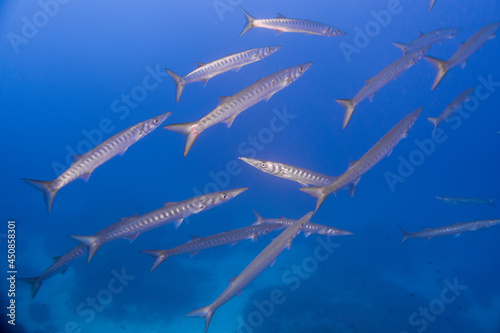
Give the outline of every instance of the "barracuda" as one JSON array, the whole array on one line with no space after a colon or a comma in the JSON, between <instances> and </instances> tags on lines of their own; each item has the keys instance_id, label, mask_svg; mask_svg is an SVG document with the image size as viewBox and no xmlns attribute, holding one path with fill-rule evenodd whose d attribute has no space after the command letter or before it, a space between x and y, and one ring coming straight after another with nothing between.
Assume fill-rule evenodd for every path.
<instances>
[{"instance_id":1,"label":"barracuda","mask_svg":"<svg viewBox=\"0 0 500 333\"><path fill-rule=\"evenodd\" d=\"M132 242L138 235L145 232L159 227L168 223L175 223L176 228L182 223L183 219L190 216L212 208L228 201L249 188L239 188L231 190L207 194L199 196L179 202L173 203L166 203L164 207L143 215L124 218L120 221L114 224L119 226L111 229L111 231L92 236L69 236L80 242L88 248L88 260L89 262L99 247L104 244L119 239L128 239Z\"/></svg>"},{"instance_id":2,"label":"barracuda","mask_svg":"<svg viewBox=\"0 0 500 333\"><path fill-rule=\"evenodd\" d=\"M390 154L394 148L402 139L407 137L408 132L418 118L422 110L422 106L408 115L397 124L385 135L366 153L357 161L350 163L348 169L331 184L327 186L319 187L306 187L299 189L312 196L317 198L316 211L327 197L332 193L336 194L341 189L353 184L351 195L352 196L356 186L360 179L360 177L377 164L381 159Z\"/></svg>"},{"instance_id":3,"label":"barracuda","mask_svg":"<svg viewBox=\"0 0 500 333\"><path fill-rule=\"evenodd\" d=\"M438 29L434 31L430 32L426 34L420 33L419 37L413 41L407 44L399 43L395 42L392 44L403 52L403 55L405 55L409 52L419 48L431 45L437 43L441 43L446 40L456 37L462 30L461 28L444 28L442 29Z\"/></svg>"},{"instance_id":4,"label":"barracuda","mask_svg":"<svg viewBox=\"0 0 500 333\"><path fill-rule=\"evenodd\" d=\"M308 70L312 63L310 62L285 69L271 75L260 80L232 96L220 98L221 103L213 110L199 121L164 126L165 129L177 132L187 136L185 145L184 156L186 156L200 133L212 126L224 121L229 129L236 116L250 107L263 100L269 100L274 94L283 89L302 76Z\"/></svg>"},{"instance_id":5,"label":"barracuda","mask_svg":"<svg viewBox=\"0 0 500 333\"><path fill-rule=\"evenodd\" d=\"M354 233L329 226L308 222L304 227L302 231L307 238L311 233L323 235L330 236L336 236L351 235ZM259 225L267 224L270 225L278 225L284 227L288 227L292 225L296 220L289 219L282 217L275 219L263 219L254 209L255 220L254 224Z\"/></svg>"},{"instance_id":6,"label":"barracuda","mask_svg":"<svg viewBox=\"0 0 500 333\"><path fill-rule=\"evenodd\" d=\"M470 198L454 197L435 197L438 199L443 201L447 203L450 203L456 205L482 205L487 204L493 207L495 206L495 199Z\"/></svg>"},{"instance_id":7,"label":"barracuda","mask_svg":"<svg viewBox=\"0 0 500 333\"><path fill-rule=\"evenodd\" d=\"M235 244L243 240L250 239L253 241L259 237L284 227L280 225L254 225L245 227L201 238L200 237L192 236L192 240L186 243L168 250L144 250L141 251L154 257L156 257L150 270L150 273L155 269L166 259L171 256L187 253L189 253L193 256L197 254L199 251L214 247L221 246L228 244Z\"/></svg>"},{"instance_id":8,"label":"barracuda","mask_svg":"<svg viewBox=\"0 0 500 333\"><path fill-rule=\"evenodd\" d=\"M207 332L212 317L214 313L218 308L243 291L243 289L262 273L267 267L272 266L276 259L285 248L290 248L293 240L301 231L314 213L310 212L286 229L267 246L241 273L230 281L230 286L211 304L185 315L189 317L205 317L205 327Z\"/></svg>"},{"instance_id":9,"label":"barracuda","mask_svg":"<svg viewBox=\"0 0 500 333\"><path fill-rule=\"evenodd\" d=\"M438 70L436 77L431 89L435 89L450 69L462 63L462 68L465 67L466 61L489 40L495 38L496 32L500 27L500 22L495 22L485 26L477 32L470 38L466 42L461 45L459 49L450 59L446 61L429 56L423 57L428 61Z\"/></svg>"},{"instance_id":10,"label":"barracuda","mask_svg":"<svg viewBox=\"0 0 500 333\"><path fill-rule=\"evenodd\" d=\"M257 27L269 29L277 31L278 33L285 32L292 32L319 35L328 37L332 37L346 35L346 32L334 27L324 24L308 20L292 19L286 17L280 14L278 14L277 18L271 19L256 19L242 9L243 12L247 21L246 22L240 37L253 28Z\"/></svg>"},{"instance_id":11,"label":"barracuda","mask_svg":"<svg viewBox=\"0 0 500 333\"><path fill-rule=\"evenodd\" d=\"M347 109L346 110L344 115L343 128L345 128L349 122L356 106L364 100L368 98L372 101L374 94L390 82L396 79L418 62L425 53L429 50L430 46L426 46L410 53L397 60L382 70L372 78L367 80L363 88L351 99L338 99L335 101Z\"/></svg>"},{"instance_id":12,"label":"barracuda","mask_svg":"<svg viewBox=\"0 0 500 333\"><path fill-rule=\"evenodd\" d=\"M330 184L337 178L321 174L310 170L276 162L262 160L250 158L239 157L239 159L252 166L271 175L290 180L298 182L303 186L313 185L316 186L325 186Z\"/></svg>"},{"instance_id":13,"label":"barracuda","mask_svg":"<svg viewBox=\"0 0 500 333\"><path fill-rule=\"evenodd\" d=\"M405 231L400 227L403 234L401 245L408 239L411 238L422 238L429 239L441 236L454 235L458 236L464 232L473 231L480 229L487 228L495 225L500 224L500 219L494 220L483 220L470 222L460 223L455 223L451 225L437 228L427 228L421 231L413 233L409 233Z\"/></svg>"},{"instance_id":14,"label":"barracuda","mask_svg":"<svg viewBox=\"0 0 500 333\"><path fill-rule=\"evenodd\" d=\"M94 170L107 161L117 155L123 155L129 147L153 131L170 116L172 112L168 112L158 116L139 123L122 131L103 142L85 154L73 156L74 162L71 166L56 179L51 181L42 181L27 179L22 179L27 183L44 193L44 198L47 206L47 210L50 215L55 196L60 189L75 180L81 178L87 181Z\"/></svg>"},{"instance_id":15,"label":"barracuda","mask_svg":"<svg viewBox=\"0 0 500 333\"><path fill-rule=\"evenodd\" d=\"M166 70L176 84L176 101L178 102L185 86L187 84L195 82L202 82L206 85L207 81L211 78L215 76L226 72L232 70L238 71L241 67L263 59L273 54L281 48L281 46L268 47L256 48L237 53L231 54L223 58L207 63L198 63L198 68L190 73L183 77L180 77L168 69Z\"/></svg>"},{"instance_id":16,"label":"barracuda","mask_svg":"<svg viewBox=\"0 0 500 333\"><path fill-rule=\"evenodd\" d=\"M469 101L474 91L474 87L473 87L466 90L459 95L453 102L449 104L439 117L430 117L426 118L434 125L433 135L440 123L447 120L461 108L465 102Z\"/></svg>"}]
</instances>

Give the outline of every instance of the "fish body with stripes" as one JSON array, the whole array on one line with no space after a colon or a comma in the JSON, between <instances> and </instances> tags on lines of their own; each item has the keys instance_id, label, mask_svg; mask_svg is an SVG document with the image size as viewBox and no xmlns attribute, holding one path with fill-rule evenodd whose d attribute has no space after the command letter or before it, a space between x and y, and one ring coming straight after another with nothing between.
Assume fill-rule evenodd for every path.
<instances>
[{"instance_id":1,"label":"fish body with stripes","mask_svg":"<svg viewBox=\"0 0 500 333\"><path fill-rule=\"evenodd\" d=\"M451 117L458 111L460 110L464 103L465 103L471 99L471 96L474 92L474 86L462 92L453 102L449 104L439 117L430 117L426 118L434 125L433 135L437 128L442 122L447 120Z\"/></svg>"},{"instance_id":2,"label":"fish body with stripes","mask_svg":"<svg viewBox=\"0 0 500 333\"><path fill-rule=\"evenodd\" d=\"M199 67L182 78L167 68L166 70L176 84L176 101L178 102L182 94L185 85L195 82L202 82L205 86L209 79L213 77L231 70L238 71L241 67L261 60L273 54L281 48L281 46L271 46L267 47L256 48L237 53L234 53L220 59L207 63L196 63Z\"/></svg>"},{"instance_id":3,"label":"fish body with stripes","mask_svg":"<svg viewBox=\"0 0 500 333\"><path fill-rule=\"evenodd\" d=\"M290 248L293 240L301 231L314 213L310 212L286 229L267 246L238 276L230 280L230 284L216 300L211 304L187 314L188 317L205 317L205 329L207 332L212 316L216 310L231 299L242 292L244 288L254 280L267 268L272 265L285 248Z\"/></svg>"},{"instance_id":4,"label":"fish body with stripes","mask_svg":"<svg viewBox=\"0 0 500 333\"><path fill-rule=\"evenodd\" d=\"M187 155L198 136L205 130L219 123L224 122L229 129L237 115L254 105L263 100L269 100L274 94L283 89L302 76L309 68L313 64L309 62L301 65L291 67L277 72L271 75L261 79L232 96L220 98L220 104L213 110L203 118L194 122L175 124L164 126L165 129L187 135L185 145L184 156Z\"/></svg>"},{"instance_id":5,"label":"fish body with stripes","mask_svg":"<svg viewBox=\"0 0 500 333\"><path fill-rule=\"evenodd\" d=\"M437 43L441 43L449 39L456 37L462 30L461 28L441 28L425 34L421 33L418 38L407 44L394 42L393 45L402 51L404 55L416 49Z\"/></svg>"},{"instance_id":6,"label":"fish body with stripes","mask_svg":"<svg viewBox=\"0 0 500 333\"><path fill-rule=\"evenodd\" d=\"M101 165L117 155L123 155L129 147L153 131L170 116L172 112L168 112L139 123L122 131L106 140L85 154L77 155L73 156L74 163L56 179L51 181L42 181L27 179L22 179L27 183L44 193L44 197L49 214L51 211L54 199L59 190L63 187L77 179L81 178L87 181L94 170Z\"/></svg>"},{"instance_id":7,"label":"fish body with stripes","mask_svg":"<svg viewBox=\"0 0 500 333\"><path fill-rule=\"evenodd\" d=\"M422 110L422 106L405 117L386 134L358 160L350 163L348 169L331 184L327 186L317 187L304 187L299 190L317 198L316 211L327 197L332 193L336 194L340 190L352 184L352 189L351 194L352 196L356 186L362 176L379 162L386 156L390 154L394 148L402 139L407 137L409 131L419 116Z\"/></svg>"}]
</instances>

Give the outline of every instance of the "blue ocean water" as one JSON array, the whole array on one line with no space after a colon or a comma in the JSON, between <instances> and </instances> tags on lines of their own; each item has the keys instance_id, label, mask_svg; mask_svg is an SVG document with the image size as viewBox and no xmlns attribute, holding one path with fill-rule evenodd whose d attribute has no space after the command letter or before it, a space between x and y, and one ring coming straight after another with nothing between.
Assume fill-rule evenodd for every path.
<instances>
[{"instance_id":1,"label":"blue ocean water","mask_svg":"<svg viewBox=\"0 0 500 333\"><path fill-rule=\"evenodd\" d=\"M227 286L278 234L204 251L192 258L185 254L169 258L152 273L148 272L153 259L139 251L145 249L167 249L188 241L191 235L206 236L254 223L253 208L265 218L284 216L297 219L315 208L315 199L300 191L298 184L260 172L236 159L241 156L278 161L334 176L342 174L350 161L357 160L406 115L423 105L422 116L390 155L363 176L353 199L346 190L328 197L311 221L349 230L355 235L342 237L298 236L276 262L236 297L215 312L209 332L500 332L499 227L429 240L409 239L402 247L399 226L410 232L462 222L499 218L498 206L455 206L436 200L436 196L499 198L498 184L500 129L498 106L500 102L499 39L492 39L470 57L465 68L453 67L434 91L430 89L437 71L424 59L374 95L373 103L362 101L346 129L342 130L343 108L333 100L352 98L367 80L402 55L392 42L409 43L420 33L446 27L462 27L461 35L433 46L427 55L448 60L470 36L487 24L500 20L499 1L437 0L432 12L425 0L283 1L214 0L210 1L90 1L48 0L19 2L5 0L0 3L2 140L1 185L2 225L1 229L2 275L10 276L7 257L9 219L15 221L15 296L9 296L10 281L1 279L2 326L13 332L204 332L204 320L183 315L213 302ZM185 136L160 128L94 171L88 182L77 180L58 192L51 215L47 214L42 194L19 179L53 180L69 166L71 155L84 153L99 142L136 123L168 111L174 111L165 124L196 121L218 106L218 97L232 95L275 71L310 61L315 63L302 77L266 102L260 102L238 116L231 128L219 124L201 134L188 155L182 158ZM88 265L81 257L64 273L46 280L33 300L29 286L18 279L38 276L53 263L52 257L64 254L78 243L67 235L90 235L126 216L148 213L168 202L177 202L203 193L249 186L247 191L223 205L190 217L177 229L171 224L140 235L132 244L123 239L103 245ZM283 49L263 60L211 79L204 88L200 82L187 85L179 102L175 103L175 85L164 68L183 76L196 68L195 62L208 62L249 48L280 45ZM272 18L277 14L327 23L346 31L348 35L330 38L254 28L239 39L245 20L239 5L257 18ZM445 135L436 140L426 117L437 117L456 96L469 87L477 87L475 98L453 122L440 125ZM15 299L15 326L8 324L7 307Z\"/></svg>"}]
</instances>

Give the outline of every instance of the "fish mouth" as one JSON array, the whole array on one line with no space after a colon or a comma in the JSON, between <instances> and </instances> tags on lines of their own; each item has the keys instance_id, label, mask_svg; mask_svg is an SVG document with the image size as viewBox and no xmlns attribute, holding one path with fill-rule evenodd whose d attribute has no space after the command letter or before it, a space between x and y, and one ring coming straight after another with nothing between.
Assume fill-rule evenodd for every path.
<instances>
[{"instance_id":1,"label":"fish mouth","mask_svg":"<svg viewBox=\"0 0 500 333\"><path fill-rule=\"evenodd\" d=\"M262 161L258 160L249 158L242 157L239 157L237 158L252 166L256 166L257 164L258 163Z\"/></svg>"},{"instance_id":2,"label":"fish mouth","mask_svg":"<svg viewBox=\"0 0 500 333\"><path fill-rule=\"evenodd\" d=\"M249 189L248 187L242 187L244 188L233 189L235 190L230 190L229 192L233 198L245 191Z\"/></svg>"},{"instance_id":3,"label":"fish mouth","mask_svg":"<svg viewBox=\"0 0 500 333\"><path fill-rule=\"evenodd\" d=\"M167 112L158 116L159 120L160 120L158 124L159 125L165 121L173 112Z\"/></svg>"}]
</instances>

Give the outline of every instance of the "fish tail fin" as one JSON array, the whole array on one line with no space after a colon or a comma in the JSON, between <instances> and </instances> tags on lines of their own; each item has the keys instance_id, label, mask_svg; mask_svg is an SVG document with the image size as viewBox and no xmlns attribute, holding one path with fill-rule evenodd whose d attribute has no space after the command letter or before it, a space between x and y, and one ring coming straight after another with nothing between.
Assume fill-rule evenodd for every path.
<instances>
[{"instance_id":1,"label":"fish tail fin","mask_svg":"<svg viewBox=\"0 0 500 333\"><path fill-rule=\"evenodd\" d=\"M402 238L401 245L404 244L405 241L409 238L410 238L409 232L408 234L402 227L398 225L398 226L402 232L403 236Z\"/></svg>"},{"instance_id":2,"label":"fish tail fin","mask_svg":"<svg viewBox=\"0 0 500 333\"><path fill-rule=\"evenodd\" d=\"M192 129L198 123L196 122L190 122L188 123L171 124L163 127L164 128L168 130L177 132L182 134L187 135L185 144L184 157L188 154L192 146L201 132L198 132Z\"/></svg>"},{"instance_id":3,"label":"fish tail fin","mask_svg":"<svg viewBox=\"0 0 500 333\"><path fill-rule=\"evenodd\" d=\"M262 224L264 219L263 219L261 215L257 213L255 209L253 211L255 218L255 222L252 224L257 225L258 225Z\"/></svg>"},{"instance_id":4,"label":"fish tail fin","mask_svg":"<svg viewBox=\"0 0 500 333\"><path fill-rule=\"evenodd\" d=\"M441 81L448 71L449 69L446 61L436 58L428 56L424 56L425 59L429 62L437 69L438 69L438 72L434 81L433 85L431 89L434 90L438 85Z\"/></svg>"},{"instance_id":5,"label":"fish tail fin","mask_svg":"<svg viewBox=\"0 0 500 333\"><path fill-rule=\"evenodd\" d=\"M204 317L205 319L205 332L207 332L209 325L215 310L214 311L210 305L191 312L185 315L187 317Z\"/></svg>"},{"instance_id":6,"label":"fish tail fin","mask_svg":"<svg viewBox=\"0 0 500 333\"><path fill-rule=\"evenodd\" d=\"M314 212L315 214L319 208L328 195L324 192L325 186L321 187L305 187L298 189L312 196L317 198L317 201L316 208Z\"/></svg>"},{"instance_id":7,"label":"fish tail fin","mask_svg":"<svg viewBox=\"0 0 500 333\"><path fill-rule=\"evenodd\" d=\"M99 243L99 238L96 236L69 236L72 238L78 241L84 245L87 248L88 252L88 259L87 261L88 263L102 244Z\"/></svg>"},{"instance_id":8,"label":"fish tail fin","mask_svg":"<svg viewBox=\"0 0 500 333\"><path fill-rule=\"evenodd\" d=\"M240 7L244 14L246 19L246 22L242 31L240 35L238 36L240 37L253 28L254 28L254 24L255 18L253 17L249 14L242 8Z\"/></svg>"},{"instance_id":9,"label":"fish tail fin","mask_svg":"<svg viewBox=\"0 0 500 333\"><path fill-rule=\"evenodd\" d=\"M166 70L171 77L174 82L175 82L176 86L176 102L179 102L180 98L184 88L185 84L180 76L179 76L168 69L166 69Z\"/></svg>"},{"instance_id":10,"label":"fish tail fin","mask_svg":"<svg viewBox=\"0 0 500 333\"><path fill-rule=\"evenodd\" d=\"M346 127L350 120L354 111L355 107L352 99L336 99L338 100L334 100L341 105L345 108L346 108L344 115L343 125L343 129Z\"/></svg>"},{"instance_id":11,"label":"fish tail fin","mask_svg":"<svg viewBox=\"0 0 500 333\"><path fill-rule=\"evenodd\" d=\"M54 199L59 189L59 188L54 189L52 185L54 181L42 181L27 179L21 179L24 181L28 184L39 190L43 192L44 196L44 199L47 206L47 210L50 215Z\"/></svg>"},{"instance_id":12,"label":"fish tail fin","mask_svg":"<svg viewBox=\"0 0 500 333\"><path fill-rule=\"evenodd\" d=\"M407 44L400 43L396 42L393 42L392 44L403 52L403 55L406 55L407 51L406 52Z\"/></svg>"},{"instance_id":13,"label":"fish tail fin","mask_svg":"<svg viewBox=\"0 0 500 333\"><path fill-rule=\"evenodd\" d=\"M427 119L434 125L434 129L432 134L433 136L439 124L439 118L435 117L428 117Z\"/></svg>"},{"instance_id":14,"label":"fish tail fin","mask_svg":"<svg viewBox=\"0 0 500 333\"><path fill-rule=\"evenodd\" d=\"M495 200L494 198L489 200L489 205L494 207L495 205L496 198Z\"/></svg>"},{"instance_id":15,"label":"fish tail fin","mask_svg":"<svg viewBox=\"0 0 500 333\"><path fill-rule=\"evenodd\" d=\"M155 259L150 270L150 272L154 271L165 259L169 257L169 255L164 253L166 252L163 250L142 250L140 251L151 256L155 257Z\"/></svg>"},{"instance_id":16,"label":"fish tail fin","mask_svg":"<svg viewBox=\"0 0 500 333\"><path fill-rule=\"evenodd\" d=\"M36 295L41 285L41 283L38 277L34 277L36 278L20 278L19 280L26 283L30 284L31 288L31 295L32 293L31 299L33 299Z\"/></svg>"}]
</instances>

